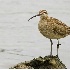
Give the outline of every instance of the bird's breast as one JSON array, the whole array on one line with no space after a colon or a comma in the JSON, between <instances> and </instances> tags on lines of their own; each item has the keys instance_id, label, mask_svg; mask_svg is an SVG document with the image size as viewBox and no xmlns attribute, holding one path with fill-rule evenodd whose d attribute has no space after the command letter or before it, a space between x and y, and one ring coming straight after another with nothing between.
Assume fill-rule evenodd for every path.
<instances>
[{"instance_id":1,"label":"bird's breast","mask_svg":"<svg viewBox=\"0 0 70 70\"><path fill-rule=\"evenodd\" d=\"M47 38L52 39L58 39L62 38L62 36L54 33L53 28L55 28L46 22L47 23L42 22L44 23L39 22L38 27L39 30L41 34Z\"/></svg>"}]
</instances>

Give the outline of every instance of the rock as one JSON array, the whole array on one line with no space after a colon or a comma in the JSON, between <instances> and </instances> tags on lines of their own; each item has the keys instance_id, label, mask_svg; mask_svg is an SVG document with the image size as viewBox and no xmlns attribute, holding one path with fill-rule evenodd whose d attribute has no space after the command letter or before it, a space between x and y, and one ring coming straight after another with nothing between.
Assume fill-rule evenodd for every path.
<instances>
[{"instance_id":1,"label":"rock","mask_svg":"<svg viewBox=\"0 0 70 70\"><path fill-rule=\"evenodd\" d=\"M55 56L50 57L52 56L45 56L44 58L40 56L41 57L35 58L32 60L23 62L22 64L22 62L13 67L9 68L12 69L67 69L66 66L61 62L63 61L60 61L59 57Z\"/></svg>"}]
</instances>

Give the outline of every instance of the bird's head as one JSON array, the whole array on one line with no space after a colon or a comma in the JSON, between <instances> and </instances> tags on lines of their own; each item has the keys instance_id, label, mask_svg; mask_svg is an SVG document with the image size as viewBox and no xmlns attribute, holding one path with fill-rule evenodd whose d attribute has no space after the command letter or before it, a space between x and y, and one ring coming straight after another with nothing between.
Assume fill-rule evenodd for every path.
<instances>
[{"instance_id":1,"label":"bird's head","mask_svg":"<svg viewBox=\"0 0 70 70\"><path fill-rule=\"evenodd\" d=\"M48 14L46 10L40 10L38 14L30 18L28 21L33 18L37 16L46 17Z\"/></svg>"},{"instance_id":2,"label":"bird's head","mask_svg":"<svg viewBox=\"0 0 70 70\"><path fill-rule=\"evenodd\" d=\"M45 15L44 16L48 14L46 10L40 10L39 13L40 17L41 15Z\"/></svg>"}]
</instances>

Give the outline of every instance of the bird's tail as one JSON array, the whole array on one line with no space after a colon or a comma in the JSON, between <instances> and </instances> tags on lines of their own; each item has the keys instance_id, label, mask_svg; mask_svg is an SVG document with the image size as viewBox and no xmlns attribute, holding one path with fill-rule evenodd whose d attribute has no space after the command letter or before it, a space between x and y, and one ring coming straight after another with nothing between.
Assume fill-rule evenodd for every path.
<instances>
[{"instance_id":1,"label":"bird's tail","mask_svg":"<svg viewBox=\"0 0 70 70\"><path fill-rule=\"evenodd\" d=\"M70 35L70 27L68 27L67 30L68 35Z\"/></svg>"}]
</instances>

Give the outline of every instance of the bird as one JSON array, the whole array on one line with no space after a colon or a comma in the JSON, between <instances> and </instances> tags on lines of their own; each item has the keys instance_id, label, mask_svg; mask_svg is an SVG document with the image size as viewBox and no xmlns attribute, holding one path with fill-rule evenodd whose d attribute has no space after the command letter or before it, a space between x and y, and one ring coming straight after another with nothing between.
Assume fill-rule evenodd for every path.
<instances>
[{"instance_id":1,"label":"bird","mask_svg":"<svg viewBox=\"0 0 70 70\"><path fill-rule=\"evenodd\" d=\"M38 24L38 28L41 34L45 37L49 39L50 39L51 45L51 47L50 56L54 56L52 54L52 46L53 44L52 39L57 39L58 40L57 49L57 55L58 57L58 53L59 45L62 45L59 43L59 39L63 38L69 35L70 35L70 27L68 26L60 20L56 18L52 17L50 17L48 16L48 12L45 10L40 10L38 14L30 18L28 21L33 18L39 16L40 16L40 19Z\"/></svg>"}]
</instances>

